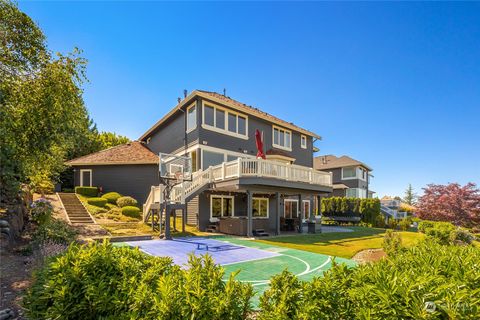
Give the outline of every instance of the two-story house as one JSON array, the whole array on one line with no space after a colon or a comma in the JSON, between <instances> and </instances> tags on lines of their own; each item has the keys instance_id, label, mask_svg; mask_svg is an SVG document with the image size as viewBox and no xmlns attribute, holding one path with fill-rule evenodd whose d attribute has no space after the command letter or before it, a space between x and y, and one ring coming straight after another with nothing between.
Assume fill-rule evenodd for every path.
<instances>
[{"instance_id":1,"label":"two-story house","mask_svg":"<svg viewBox=\"0 0 480 320\"><path fill-rule=\"evenodd\" d=\"M337 157L333 155L324 155L315 157L314 162L314 169L331 173L333 181L333 192L330 196L363 198L371 198L374 193L369 187L371 174L372 169L367 165L359 161L347 156L343 156Z\"/></svg>"},{"instance_id":2,"label":"two-story house","mask_svg":"<svg viewBox=\"0 0 480 320\"><path fill-rule=\"evenodd\" d=\"M69 162L75 169L75 185L101 186L104 191L114 191L135 196L144 206L144 214L147 219L154 210L160 209L159 200L158 153L165 153L189 156L192 161L193 181L182 183L183 190L174 193L180 196L172 200L182 205L183 219L187 224L196 225L203 231L213 222L218 224L218 231L231 234L250 235L257 229L262 229L270 233L277 234L311 217L315 198L319 195L332 192L331 174L313 170L313 143L321 137L314 133L257 109L246 105L218 93L196 90L187 96L148 130L135 142L76 159ZM256 158L257 151L255 137L255 130L261 131L267 160Z\"/></svg>"}]
</instances>

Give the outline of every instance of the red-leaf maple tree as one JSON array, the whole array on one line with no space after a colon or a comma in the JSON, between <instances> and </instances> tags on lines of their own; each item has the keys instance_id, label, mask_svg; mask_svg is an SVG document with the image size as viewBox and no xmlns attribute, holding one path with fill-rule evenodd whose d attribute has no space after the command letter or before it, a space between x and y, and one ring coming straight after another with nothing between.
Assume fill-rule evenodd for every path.
<instances>
[{"instance_id":1,"label":"red-leaf maple tree","mask_svg":"<svg viewBox=\"0 0 480 320\"><path fill-rule=\"evenodd\" d=\"M480 225L480 191L474 183L469 183L463 186L457 183L451 183L447 185L441 185L431 184L424 188L424 194L419 199L417 206L417 215L422 219L441 221L449 221L456 225L467 227L471 227L476 225Z\"/></svg>"}]
</instances>

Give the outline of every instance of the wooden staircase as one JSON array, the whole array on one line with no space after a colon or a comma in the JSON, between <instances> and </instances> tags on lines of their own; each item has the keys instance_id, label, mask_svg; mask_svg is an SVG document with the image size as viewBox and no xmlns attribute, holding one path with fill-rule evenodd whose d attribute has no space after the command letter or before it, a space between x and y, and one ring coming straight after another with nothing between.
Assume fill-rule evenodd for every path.
<instances>
[{"instance_id":1,"label":"wooden staircase","mask_svg":"<svg viewBox=\"0 0 480 320\"><path fill-rule=\"evenodd\" d=\"M93 224L95 223L83 205L74 193L58 193L59 196L71 224Z\"/></svg>"}]
</instances>

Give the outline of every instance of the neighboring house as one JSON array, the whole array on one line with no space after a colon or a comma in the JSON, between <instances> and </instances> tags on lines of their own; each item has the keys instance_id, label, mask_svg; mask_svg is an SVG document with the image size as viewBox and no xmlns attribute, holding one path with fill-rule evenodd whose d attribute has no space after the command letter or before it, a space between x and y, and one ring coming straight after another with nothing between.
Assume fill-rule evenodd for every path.
<instances>
[{"instance_id":1,"label":"neighboring house","mask_svg":"<svg viewBox=\"0 0 480 320\"><path fill-rule=\"evenodd\" d=\"M218 93L196 90L182 100L168 113L132 144L151 151L158 163L157 153L168 153L178 155L187 155L191 158L194 175L193 182L184 183L184 189L177 192L173 201L179 205L188 224L197 225L200 230L206 230L214 221L220 232L242 235L252 235L258 228L277 235L281 231L298 227L302 220L313 216L315 200L318 195L332 192L331 174L313 170L314 141L320 139L318 135L252 107L246 105ZM114 190L126 194L134 194L134 188L146 193L139 199L144 205L144 214L147 219L152 212L159 209L158 165L155 172L154 159L148 156L149 163L123 165L117 164L115 174L123 176L122 181L129 180L137 182L130 190L118 190L108 181L96 179L96 171L103 172L102 168L92 162L90 167L82 157L68 162L76 168L75 185L82 184L80 170L92 169L91 185L103 186L106 191ZM261 132L267 160L256 160L257 152L254 133L257 128ZM150 179L143 178L144 171L139 178L132 170L141 170L150 170ZM148 190L153 186L150 196ZM128 162L128 157L122 160Z\"/></svg>"},{"instance_id":2,"label":"neighboring house","mask_svg":"<svg viewBox=\"0 0 480 320\"><path fill-rule=\"evenodd\" d=\"M331 173L333 181L333 191L332 196L348 197L365 198L369 198L373 197L374 192L369 189L370 175L372 169L365 164L350 157L346 156L337 157L333 155L324 155L315 157L314 164L315 169L318 170Z\"/></svg>"}]
</instances>

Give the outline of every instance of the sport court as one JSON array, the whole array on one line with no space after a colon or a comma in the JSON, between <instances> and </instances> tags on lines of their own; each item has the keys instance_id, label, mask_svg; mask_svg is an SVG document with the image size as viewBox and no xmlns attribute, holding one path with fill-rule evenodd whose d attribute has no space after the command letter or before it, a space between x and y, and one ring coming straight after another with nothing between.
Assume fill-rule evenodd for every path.
<instances>
[{"instance_id":1,"label":"sport court","mask_svg":"<svg viewBox=\"0 0 480 320\"><path fill-rule=\"evenodd\" d=\"M331 267L333 257L321 254L269 245L243 238L237 238L225 236L219 237L198 237L176 238L172 240L151 240L126 242L128 246L136 247L148 254L155 256L170 256L176 264L183 265L187 264L189 254L201 255L208 254L219 264L225 268L225 280L233 272L240 270L240 273L235 278L240 281L251 283L254 287L257 293L253 301L254 305L258 305L258 298L264 290L268 287L270 278L286 269L295 274L302 280L308 280L320 275ZM352 267L356 265L354 261L347 259L335 257L335 262L342 263Z\"/></svg>"}]
</instances>

